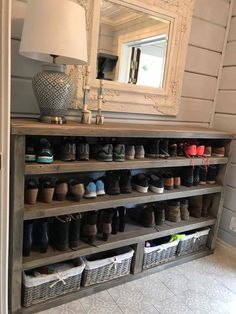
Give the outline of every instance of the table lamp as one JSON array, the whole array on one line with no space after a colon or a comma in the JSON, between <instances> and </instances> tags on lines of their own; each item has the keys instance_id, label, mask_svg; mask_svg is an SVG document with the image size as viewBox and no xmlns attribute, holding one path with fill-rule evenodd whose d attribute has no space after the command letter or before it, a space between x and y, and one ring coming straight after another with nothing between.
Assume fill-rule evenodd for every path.
<instances>
[{"instance_id":1,"label":"table lamp","mask_svg":"<svg viewBox=\"0 0 236 314\"><path fill-rule=\"evenodd\" d=\"M87 63L87 45L86 30L85 9L73 0L29 0L25 19L23 29L19 53L24 56L33 59L46 62L43 66L43 71L37 74L32 81L33 88L40 110L40 122L60 124L66 123L65 114L74 94L74 85L72 80L64 73L66 64L75 65Z\"/></svg>"}]
</instances>

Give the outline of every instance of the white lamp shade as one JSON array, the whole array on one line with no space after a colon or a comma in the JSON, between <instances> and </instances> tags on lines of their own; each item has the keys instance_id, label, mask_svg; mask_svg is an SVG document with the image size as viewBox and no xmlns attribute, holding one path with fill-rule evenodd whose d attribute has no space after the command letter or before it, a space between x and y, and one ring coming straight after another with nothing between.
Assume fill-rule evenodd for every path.
<instances>
[{"instance_id":1,"label":"white lamp shade","mask_svg":"<svg viewBox=\"0 0 236 314\"><path fill-rule=\"evenodd\" d=\"M77 3L70 0L29 0L22 34L20 49L20 54L29 58L46 62L52 62L52 57L49 55L57 55L56 63L63 64L83 64L87 62L87 42L86 29L85 10Z\"/></svg>"}]
</instances>

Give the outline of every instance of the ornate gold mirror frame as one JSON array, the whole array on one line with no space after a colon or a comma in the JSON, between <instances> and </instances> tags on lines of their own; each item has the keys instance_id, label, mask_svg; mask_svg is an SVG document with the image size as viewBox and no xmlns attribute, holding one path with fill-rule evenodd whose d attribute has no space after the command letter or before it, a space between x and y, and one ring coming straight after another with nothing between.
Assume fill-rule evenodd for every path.
<instances>
[{"instance_id":1,"label":"ornate gold mirror frame","mask_svg":"<svg viewBox=\"0 0 236 314\"><path fill-rule=\"evenodd\" d=\"M161 115L176 115L179 109L186 56L190 30L194 0L147 0L143 1L137 0L107 0L112 3L121 5L150 14L155 15L170 22L170 27L168 43L168 48L165 69L165 76L162 88L156 88L123 83L112 81L104 81L105 97L105 102L103 106L103 111L113 112ZM100 81L96 79L96 69L99 33L101 0L77 0L86 9L87 23L89 64L91 69L89 81L91 88L89 98L89 109L93 110L97 110L97 90ZM83 77L85 70L85 66L72 66L67 68L70 75L75 81L77 87L72 105L72 109L82 109L82 95Z\"/></svg>"}]
</instances>

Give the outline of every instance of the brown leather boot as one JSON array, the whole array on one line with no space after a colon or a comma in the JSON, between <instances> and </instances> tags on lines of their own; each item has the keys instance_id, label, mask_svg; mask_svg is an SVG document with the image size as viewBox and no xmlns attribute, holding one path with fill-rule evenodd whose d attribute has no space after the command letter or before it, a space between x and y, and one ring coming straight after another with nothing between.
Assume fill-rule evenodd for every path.
<instances>
[{"instance_id":1,"label":"brown leather boot","mask_svg":"<svg viewBox=\"0 0 236 314\"><path fill-rule=\"evenodd\" d=\"M189 213L188 206L189 208L189 203L188 199L182 199L180 202L180 208L181 216L181 220L185 220L185 221L189 220Z\"/></svg>"},{"instance_id":2,"label":"brown leather boot","mask_svg":"<svg viewBox=\"0 0 236 314\"><path fill-rule=\"evenodd\" d=\"M180 201L172 200L168 202L166 210L166 219L172 222L180 222L181 220L180 205Z\"/></svg>"},{"instance_id":3,"label":"brown leather boot","mask_svg":"<svg viewBox=\"0 0 236 314\"><path fill-rule=\"evenodd\" d=\"M189 199L189 208L190 216L197 218L200 218L202 214L203 198L202 194L197 196L194 196Z\"/></svg>"},{"instance_id":4,"label":"brown leather boot","mask_svg":"<svg viewBox=\"0 0 236 314\"><path fill-rule=\"evenodd\" d=\"M91 211L86 213L85 219L83 227L83 235L88 238L88 242L89 244L93 244L95 240L97 233L97 226L98 212L96 211Z\"/></svg>"},{"instance_id":5,"label":"brown leather boot","mask_svg":"<svg viewBox=\"0 0 236 314\"><path fill-rule=\"evenodd\" d=\"M214 195L208 194L203 196L202 212L202 214L201 212L202 217L208 217L209 211L210 208L212 207L214 199Z\"/></svg>"}]
</instances>

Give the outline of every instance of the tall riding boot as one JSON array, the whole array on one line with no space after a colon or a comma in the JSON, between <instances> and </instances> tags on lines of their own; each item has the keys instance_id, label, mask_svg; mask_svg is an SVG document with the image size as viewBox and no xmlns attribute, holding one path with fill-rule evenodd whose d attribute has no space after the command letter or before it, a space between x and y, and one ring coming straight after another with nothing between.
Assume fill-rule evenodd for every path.
<instances>
[{"instance_id":1,"label":"tall riding boot","mask_svg":"<svg viewBox=\"0 0 236 314\"><path fill-rule=\"evenodd\" d=\"M103 235L103 240L106 241L108 240L110 233L111 235L112 227L111 227L113 212L113 208L107 208L109 209L104 209L102 212L102 216L100 224L101 231Z\"/></svg>"},{"instance_id":2,"label":"tall riding boot","mask_svg":"<svg viewBox=\"0 0 236 314\"><path fill-rule=\"evenodd\" d=\"M87 237L88 238L88 242L89 244L93 244L95 240L97 233L97 226L98 212L96 211L91 211L86 213L85 222L84 226L83 227L83 235Z\"/></svg>"},{"instance_id":3,"label":"tall riding boot","mask_svg":"<svg viewBox=\"0 0 236 314\"><path fill-rule=\"evenodd\" d=\"M126 220L126 207L122 206L121 206L116 209L118 209L119 217L119 230L120 232L124 232L125 228Z\"/></svg>"},{"instance_id":4,"label":"tall riding boot","mask_svg":"<svg viewBox=\"0 0 236 314\"><path fill-rule=\"evenodd\" d=\"M71 215L71 220L70 224L69 237L70 248L74 250L76 250L79 248L80 230L81 215L78 213L79 214L75 214Z\"/></svg>"},{"instance_id":5,"label":"tall riding boot","mask_svg":"<svg viewBox=\"0 0 236 314\"><path fill-rule=\"evenodd\" d=\"M33 233L34 243L33 245L38 252L44 253L47 251L49 240L48 219L41 219L34 222Z\"/></svg>"},{"instance_id":6,"label":"tall riding boot","mask_svg":"<svg viewBox=\"0 0 236 314\"><path fill-rule=\"evenodd\" d=\"M32 247L33 239L33 221L31 220L29 220L24 222L23 239L23 256L29 256Z\"/></svg>"},{"instance_id":7,"label":"tall riding boot","mask_svg":"<svg viewBox=\"0 0 236 314\"><path fill-rule=\"evenodd\" d=\"M69 230L70 226L71 218L70 216L56 216L58 217L54 217L53 226L53 244L56 249L60 251L65 251L69 249Z\"/></svg>"}]
</instances>

